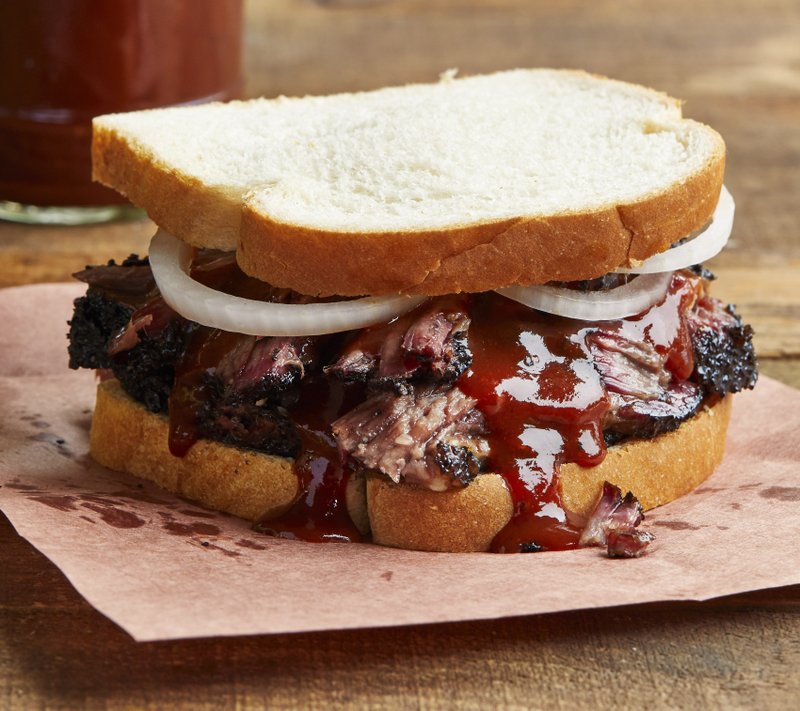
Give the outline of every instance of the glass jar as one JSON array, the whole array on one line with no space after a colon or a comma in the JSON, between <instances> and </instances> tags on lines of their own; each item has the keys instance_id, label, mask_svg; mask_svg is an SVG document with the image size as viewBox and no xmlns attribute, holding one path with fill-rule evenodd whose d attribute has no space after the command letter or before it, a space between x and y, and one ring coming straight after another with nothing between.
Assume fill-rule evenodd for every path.
<instances>
[{"instance_id":1,"label":"glass jar","mask_svg":"<svg viewBox=\"0 0 800 711\"><path fill-rule=\"evenodd\" d=\"M111 219L124 212L126 203L117 193L91 181L91 118L99 114L236 98L241 93L242 0L16 0L0 3L0 214L0 220L74 224Z\"/></svg>"}]
</instances>

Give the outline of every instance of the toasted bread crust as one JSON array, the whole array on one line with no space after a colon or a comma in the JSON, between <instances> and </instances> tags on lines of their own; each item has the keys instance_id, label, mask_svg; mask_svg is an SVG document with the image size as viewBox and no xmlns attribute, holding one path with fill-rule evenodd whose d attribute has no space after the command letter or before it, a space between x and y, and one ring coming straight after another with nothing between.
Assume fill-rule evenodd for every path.
<instances>
[{"instance_id":1,"label":"toasted bread crust","mask_svg":"<svg viewBox=\"0 0 800 711\"><path fill-rule=\"evenodd\" d=\"M368 233L330 232L277 222L244 204L236 259L244 272L276 286L290 288L308 295L379 295L401 293L428 295L486 291L512 285L529 285L555 281L573 281L599 277L633 260L643 260L663 250L708 222L717 203L722 184L725 162L724 145L720 137L716 151L701 171L667 191L627 205L612 206L595 212L512 219L429 231Z\"/></svg>"},{"instance_id":2,"label":"toasted bread crust","mask_svg":"<svg viewBox=\"0 0 800 711\"><path fill-rule=\"evenodd\" d=\"M716 405L703 411L684 423L676 430L653 439L632 441L609 449L606 459L598 467L586 468L573 464L562 465L560 476L562 500L571 520L581 522L591 511L606 480L634 493L646 510L661 505L688 493L708 477L722 460L732 397L728 395ZM404 485L397 485L378 477L370 477L367 486L367 502L374 542L389 546L431 551L465 552L487 550L493 538L510 519L512 511L511 497L502 478L494 473L479 477L466 488L439 493Z\"/></svg>"},{"instance_id":3,"label":"toasted bread crust","mask_svg":"<svg viewBox=\"0 0 800 711\"><path fill-rule=\"evenodd\" d=\"M370 476L367 481L367 504L373 541L381 545L416 550L446 552L486 551L494 537L510 519L513 511L512 501L503 478L496 474L483 474L463 489L435 492L410 485L393 483L379 476Z\"/></svg>"},{"instance_id":4,"label":"toasted bread crust","mask_svg":"<svg viewBox=\"0 0 800 711\"><path fill-rule=\"evenodd\" d=\"M204 440L197 442L183 459L170 455L167 444L168 419L151 413L124 393L117 380L100 382L90 437L91 456L103 466L133 474L207 506L252 521L279 515L295 500L298 486L291 460ZM487 550L494 536L512 516L512 502L503 478L496 474L483 474L466 488L438 493L404 484L396 485L377 475L363 476L354 477L347 493L348 511L363 534L371 526L373 541L383 545L424 551L459 552ZM675 431L651 440L635 441L611 448L602 465L588 469L569 463L560 470L562 500L572 519L580 521L589 514L605 479L634 492L647 510L689 493L712 473L722 459L732 400L731 395L687 421Z\"/></svg>"}]
</instances>

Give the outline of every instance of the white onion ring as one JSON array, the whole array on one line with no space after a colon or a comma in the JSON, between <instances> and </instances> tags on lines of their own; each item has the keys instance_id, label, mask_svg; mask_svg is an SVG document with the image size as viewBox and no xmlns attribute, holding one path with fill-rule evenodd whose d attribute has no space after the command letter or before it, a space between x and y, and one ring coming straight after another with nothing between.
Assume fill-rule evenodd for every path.
<instances>
[{"instance_id":1,"label":"white onion ring","mask_svg":"<svg viewBox=\"0 0 800 711\"><path fill-rule=\"evenodd\" d=\"M688 242L651 257L638 266L634 267L617 269L616 273L648 274L673 271L704 262L718 254L728 242L732 229L735 207L734 201L728 190L723 186L711 222L708 227Z\"/></svg>"},{"instance_id":2,"label":"white onion ring","mask_svg":"<svg viewBox=\"0 0 800 711\"><path fill-rule=\"evenodd\" d=\"M417 306L425 297L392 296L384 297L370 297L346 301L309 304L281 304L258 301L229 295L201 284L188 275L193 249L162 229L153 236L150 247L150 264L155 280L166 303L177 312L186 318L206 326L243 334L261 336L305 336L335 333L387 322Z\"/></svg>"},{"instance_id":3,"label":"white onion ring","mask_svg":"<svg viewBox=\"0 0 800 711\"><path fill-rule=\"evenodd\" d=\"M648 309L663 299L671 279L671 273L659 273L640 276L624 285L608 290L582 292L570 289L550 286L512 287L497 290L498 293L531 308L569 318L591 321L620 319L638 314Z\"/></svg>"}]
</instances>

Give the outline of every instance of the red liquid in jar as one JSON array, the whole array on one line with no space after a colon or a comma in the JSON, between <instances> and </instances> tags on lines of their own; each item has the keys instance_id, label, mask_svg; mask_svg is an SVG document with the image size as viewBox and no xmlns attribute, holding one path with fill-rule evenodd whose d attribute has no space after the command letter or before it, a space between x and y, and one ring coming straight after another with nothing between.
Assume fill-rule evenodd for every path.
<instances>
[{"instance_id":1,"label":"red liquid in jar","mask_svg":"<svg viewBox=\"0 0 800 711\"><path fill-rule=\"evenodd\" d=\"M0 200L45 206L81 206L125 203L113 190L91 183L91 118L99 114L238 97L241 89L241 0L17 0L0 5Z\"/></svg>"}]
</instances>

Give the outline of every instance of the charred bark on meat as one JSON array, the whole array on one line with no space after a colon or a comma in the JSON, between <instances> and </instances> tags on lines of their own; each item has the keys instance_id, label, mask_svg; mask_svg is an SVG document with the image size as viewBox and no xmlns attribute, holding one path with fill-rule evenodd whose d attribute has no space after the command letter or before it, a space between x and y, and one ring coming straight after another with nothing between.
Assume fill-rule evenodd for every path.
<instances>
[{"instance_id":1,"label":"charred bark on meat","mask_svg":"<svg viewBox=\"0 0 800 711\"><path fill-rule=\"evenodd\" d=\"M106 265L95 266L87 265L84 270L74 273L73 277L93 288L111 292L124 299L124 295L133 296L139 300L155 290L156 284L147 257L140 259L137 254L132 254L119 265L113 260L109 260Z\"/></svg>"},{"instance_id":2,"label":"charred bark on meat","mask_svg":"<svg viewBox=\"0 0 800 711\"><path fill-rule=\"evenodd\" d=\"M749 325L744 324L732 305L725 306L717 300L706 299L690 314L689 322L695 361L694 378L706 394L723 395L754 387L758 377L758 364L752 340L754 331Z\"/></svg>"},{"instance_id":3,"label":"charred bark on meat","mask_svg":"<svg viewBox=\"0 0 800 711\"><path fill-rule=\"evenodd\" d=\"M241 335L226 334L229 341L226 351L217 365L201 374L202 382L197 390L202 392L202 403L197 413L196 428L203 437L280 456L296 457L300 450L300 438L295 426L284 412L297 401L300 382L307 373L317 367L319 339L304 337L259 338Z\"/></svg>"},{"instance_id":4,"label":"charred bark on meat","mask_svg":"<svg viewBox=\"0 0 800 711\"><path fill-rule=\"evenodd\" d=\"M174 365L184 348L188 324L158 298L148 260L132 254L119 265L112 260L105 265L86 268L73 276L89 285L86 296L77 299L68 337L71 368L111 369L125 391L152 412L166 412L169 393L174 380ZM149 310L148 316L135 322L133 318L139 308L146 305Z\"/></svg>"},{"instance_id":5,"label":"charred bark on meat","mask_svg":"<svg viewBox=\"0 0 800 711\"><path fill-rule=\"evenodd\" d=\"M117 354L110 358L110 368L126 392L152 412L159 413L168 411L168 401L175 379L175 365L184 350L187 337L186 321L177 316L164 328L158 333L151 336L144 332L139 332L139 342L135 347Z\"/></svg>"},{"instance_id":6,"label":"charred bark on meat","mask_svg":"<svg viewBox=\"0 0 800 711\"><path fill-rule=\"evenodd\" d=\"M656 399L643 400L610 392L611 407L604 426L604 439L607 447L632 438L649 439L677 429L682 422L696 413L704 399L702 391L694 383L683 382L677 383L662 391Z\"/></svg>"},{"instance_id":7,"label":"charred bark on meat","mask_svg":"<svg viewBox=\"0 0 800 711\"><path fill-rule=\"evenodd\" d=\"M587 336L587 340L595 365L609 394L610 407L603 424L605 444L610 446L632 438L652 438L677 428L680 423L695 413L704 399L699 386L689 382L671 382L672 378L665 366L666 356L657 352L647 341L632 341L619 334L600 330Z\"/></svg>"},{"instance_id":8,"label":"charred bark on meat","mask_svg":"<svg viewBox=\"0 0 800 711\"><path fill-rule=\"evenodd\" d=\"M106 369L111 367L111 361L107 351L109 341L112 335L120 330L129 322L133 308L107 298L100 293L90 291L87 295L74 300L74 310L72 318L68 323L69 327L68 338L69 367L73 369L85 368L98 369Z\"/></svg>"},{"instance_id":9,"label":"charred bark on meat","mask_svg":"<svg viewBox=\"0 0 800 711\"><path fill-rule=\"evenodd\" d=\"M221 380L213 375L207 375L203 391L205 396L197 414L196 428L201 437L279 456L296 457L299 452L301 444L297 429L287 416L274 407L247 395L226 389Z\"/></svg>"}]
</instances>

